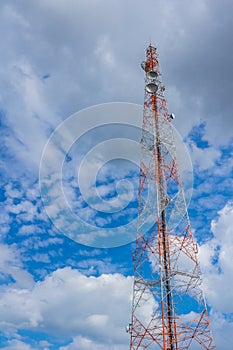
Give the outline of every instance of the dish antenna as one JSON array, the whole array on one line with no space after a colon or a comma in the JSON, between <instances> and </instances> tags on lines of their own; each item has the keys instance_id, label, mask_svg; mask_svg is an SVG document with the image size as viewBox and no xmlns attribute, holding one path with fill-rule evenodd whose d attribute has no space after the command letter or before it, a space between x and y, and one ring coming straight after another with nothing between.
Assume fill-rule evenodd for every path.
<instances>
[{"instance_id":1,"label":"dish antenna","mask_svg":"<svg viewBox=\"0 0 233 350\"><path fill-rule=\"evenodd\" d=\"M160 88L160 89L163 93L165 90L165 86L162 85Z\"/></svg>"},{"instance_id":2,"label":"dish antenna","mask_svg":"<svg viewBox=\"0 0 233 350\"><path fill-rule=\"evenodd\" d=\"M145 72L146 68L146 63L147 62L143 61L141 63L141 67Z\"/></svg>"},{"instance_id":3,"label":"dish antenna","mask_svg":"<svg viewBox=\"0 0 233 350\"><path fill-rule=\"evenodd\" d=\"M158 86L154 83L150 83L145 86L147 87L145 87L147 92L152 94L157 92L158 88Z\"/></svg>"},{"instance_id":4,"label":"dish antenna","mask_svg":"<svg viewBox=\"0 0 233 350\"><path fill-rule=\"evenodd\" d=\"M157 72L152 70L152 71L147 72L147 75L146 73L147 78L151 80L155 80L158 76L158 73Z\"/></svg>"}]
</instances>

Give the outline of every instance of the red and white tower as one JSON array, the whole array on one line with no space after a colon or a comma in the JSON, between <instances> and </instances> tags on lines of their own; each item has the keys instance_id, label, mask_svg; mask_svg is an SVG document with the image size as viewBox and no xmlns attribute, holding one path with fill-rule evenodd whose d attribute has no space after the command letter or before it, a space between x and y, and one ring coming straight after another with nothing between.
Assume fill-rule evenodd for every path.
<instances>
[{"instance_id":1,"label":"red and white tower","mask_svg":"<svg viewBox=\"0 0 233 350\"><path fill-rule=\"evenodd\" d=\"M140 166L140 178L138 198L138 228L136 238L136 247L133 254L134 266L134 283L132 313L130 328L130 350L143 349L183 350L190 349L195 350L199 349L214 350L215 348L211 332L208 311L201 287L201 274L197 256L197 246L194 242L185 200L185 195L177 162L173 131L171 120L174 116L168 114L156 48L150 45L146 52L146 61L141 63L145 73L145 95L141 145L142 149L142 154Z\"/></svg>"}]
</instances>

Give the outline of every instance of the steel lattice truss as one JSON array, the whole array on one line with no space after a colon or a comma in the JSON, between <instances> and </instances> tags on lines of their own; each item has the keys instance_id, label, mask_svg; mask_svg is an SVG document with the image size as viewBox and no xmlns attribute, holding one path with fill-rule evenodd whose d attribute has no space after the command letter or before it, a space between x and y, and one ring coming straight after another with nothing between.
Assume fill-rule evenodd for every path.
<instances>
[{"instance_id":1,"label":"steel lattice truss","mask_svg":"<svg viewBox=\"0 0 233 350\"><path fill-rule=\"evenodd\" d=\"M134 287L133 296L132 319L129 329L130 335L130 349L157 349L170 350L203 349L214 350L215 348L211 333L208 312L201 287L201 273L197 257L197 246L194 241L187 211L184 192L177 162L173 131L166 104L156 49L150 45L147 50L146 62L142 62L142 66L146 73L145 84L145 97L141 144L142 148L138 205L138 229L136 239L136 247L133 255L134 265Z\"/></svg>"}]
</instances>

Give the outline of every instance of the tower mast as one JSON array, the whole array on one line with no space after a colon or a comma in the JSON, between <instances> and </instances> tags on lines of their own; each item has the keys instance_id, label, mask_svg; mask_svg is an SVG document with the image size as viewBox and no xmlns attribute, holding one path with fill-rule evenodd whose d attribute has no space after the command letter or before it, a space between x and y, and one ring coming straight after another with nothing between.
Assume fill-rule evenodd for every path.
<instances>
[{"instance_id":1,"label":"tower mast","mask_svg":"<svg viewBox=\"0 0 233 350\"><path fill-rule=\"evenodd\" d=\"M177 161L173 131L171 121L174 116L168 114L161 77L157 50L150 44L146 52L146 61L141 63L145 73L145 94L141 146L142 151L140 167L140 174L138 198L138 227L136 237L136 246L133 254L134 268L134 281L132 315L131 323L129 329L131 350L141 349L184 350L190 349L194 350L198 349L215 350L210 325L208 311L201 287L201 273L197 257L197 246L194 241L186 205L185 196Z\"/></svg>"}]
</instances>

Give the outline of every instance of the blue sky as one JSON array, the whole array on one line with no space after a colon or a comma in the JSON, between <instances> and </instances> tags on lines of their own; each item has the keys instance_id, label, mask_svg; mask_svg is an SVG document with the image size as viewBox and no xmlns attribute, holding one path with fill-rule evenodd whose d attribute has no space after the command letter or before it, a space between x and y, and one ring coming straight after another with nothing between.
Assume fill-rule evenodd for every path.
<instances>
[{"instance_id":1,"label":"blue sky","mask_svg":"<svg viewBox=\"0 0 233 350\"><path fill-rule=\"evenodd\" d=\"M150 41L158 47L160 62L169 110L177 115L173 125L180 134L190 154L193 170L193 193L189 208L190 218L199 247L199 257L203 273L203 286L209 307L213 332L217 348L224 350L231 350L230 336L233 330L232 284L233 276L232 258L233 252L233 217L232 104L232 5L231 1L200 0L187 2L183 0L156 1L148 0L146 4L138 1L94 0L81 1L43 0L36 4L25 0L15 1L2 0L0 27L2 33L0 66L1 168L1 185L0 298L0 348L27 350L84 350L93 348L103 350L127 350L129 341L124 329L130 318L133 267L131 258L134 232L133 220L137 217L138 155L133 146L140 141L140 107L143 103L144 91L144 76L139 64L145 57L145 50ZM43 150L52 133L58 131L59 125L66 126L68 118L81 110L111 102L112 113L104 117L111 123L118 117L114 102L130 103L129 111L133 112L136 103L135 121L129 112L121 125L107 125L84 132L78 140L71 137L78 130L89 130L89 113L77 121L76 129L63 129L62 140L72 140L64 157L61 172L64 200L53 204L57 194L55 187L50 214L67 205L82 227L89 225L85 235L75 235L75 240L70 239L70 233L58 231L63 220L55 222L48 217L40 194L39 177ZM53 153L48 153L48 170L56 165L58 160ZM131 229L125 231L118 226L123 223L132 223ZM94 175L96 175L96 197L92 196ZM98 237L97 246L92 246L92 237ZM118 138L130 139L131 143L125 143ZM105 142L117 138L116 144ZM135 126L126 127L127 120ZM100 248L103 241L107 248ZM54 185L60 178L54 177Z\"/></svg>"}]
</instances>

